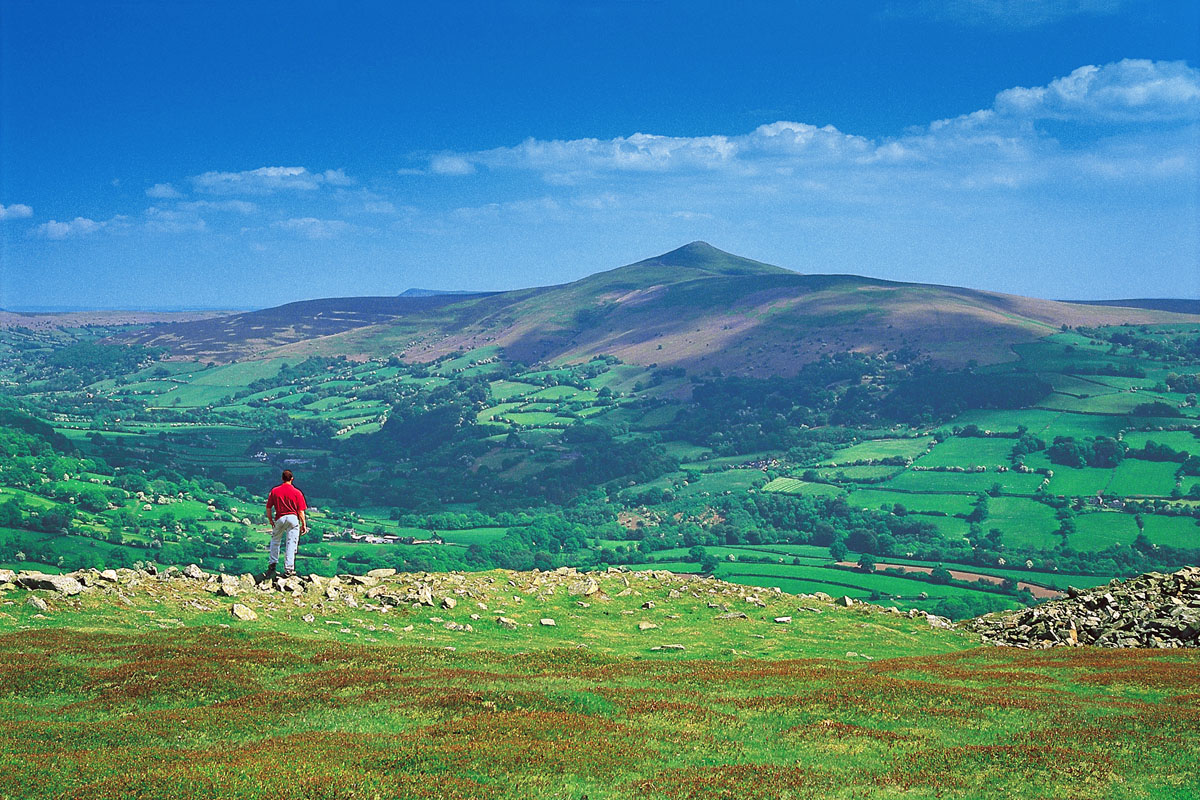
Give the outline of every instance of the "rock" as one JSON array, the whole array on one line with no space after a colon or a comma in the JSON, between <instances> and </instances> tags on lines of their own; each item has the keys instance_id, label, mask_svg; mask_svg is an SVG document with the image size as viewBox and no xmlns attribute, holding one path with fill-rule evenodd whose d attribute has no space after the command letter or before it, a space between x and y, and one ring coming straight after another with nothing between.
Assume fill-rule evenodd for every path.
<instances>
[{"instance_id":1,"label":"rock","mask_svg":"<svg viewBox=\"0 0 1200 800\"><path fill-rule=\"evenodd\" d=\"M1090 591L1072 587L1065 597L1030 608L991 614L960 623L961 627L981 634L985 641L997 644L1038 649L1057 646L1076 646L1178 648L1200 646L1200 568L1190 567L1170 574L1149 573L1123 581L1116 580Z\"/></svg>"},{"instance_id":2,"label":"rock","mask_svg":"<svg viewBox=\"0 0 1200 800\"><path fill-rule=\"evenodd\" d=\"M366 574L367 577L375 579L381 579L393 576L397 574L397 570L389 568L379 568L370 570Z\"/></svg>"},{"instance_id":3,"label":"rock","mask_svg":"<svg viewBox=\"0 0 1200 800\"><path fill-rule=\"evenodd\" d=\"M640 621L637 626L640 631L645 631L655 629L659 627L657 624L651 622L645 621Z\"/></svg>"},{"instance_id":4,"label":"rock","mask_svg":"<svg viewBox=\"0 0 1200 800\"><path fill-rule=\"evenodd\" d=\"M240 594L240 590L237 584L230 584L222 583L217 587L216 594L219 596L233 598L231 597L236 597Z\"/></svg>"},{"instance_id":5,"label":"rock","mask_svg":"<svg viewBox=\"0 0 1200 800\"><path fill-rule=\"evenodd\" d=\"M453 609L457 606L457 601L455 598L447 596L442 599L441 604L442 608L447 609Z\"/></svg>"},{"instance_id":6,"label":"rock","mask_svg":"<svg viewBox=\"0 0 1200 800\"><path fill-rule=\"evenodd\" d=\"M206 573L197 565L193 563L188 565L183 571L183 575L189 579L198 580L203 580L207 578Z\"/></svg>"},{"instance_id":7,"label":"rock","mask_svg":"<svg viewBox=\"0 0 1200 800\"><path fill-rule=\"evenodd\" d=\"M27 600L27 604L40 612L44 612L48 611L48 604L41 598L35 595L31 595Z\"/></svg>"},{"instance_id":8,"label":"rock","mask_svg":"<svg viewBox=\"0 0 1200 800\"><path fill-rule=\"evenodd\" d=\"M598 592L600 588L598 582L589 576L585 577L568 585L568 594L572 596L589 596Z\"/></svg>"},{"instance_id":9,"label":"rock","mask_svg":"<svg viewBox=\"0 0 1200 800\"><path fill-rule=\"evenodd\" d=\"M742 612L727 612L716 616L715 619L719 620L742 619L747 619L748 615Z\"/></svg>"},{"instance_id":10,"label":"rock","mask_svg":"<svg viewBox=\"0 0 1200 800\"><path fill-rule=\"evenodd\" d=\"M686 650L685 646L681 644L666 644L661 646L661 649L664 650L681 651Z\"/></svg>"},{"instance_id":11,"label":"rock","mask_svg":"<svg viewBox=\"0 0 1200 800\"><path fill-rule=\"evenodd\" d=\"M792 620L792 616L782 616L780 617L776 617L773 621L778 624L789 624Z\"/></svg>"},{"instance_id":12,"label":"rock","mask_svg":"<svg viewBox=\"0 0 1200 800\"><path fill-rule=\"evenodd\" d=\"M100 578L111 583L115 583L119 581L118 573L112 569L107 569L100 572Z\"/></svg>"},{"instance_id":13,"label":"rock","mask_svg":"<svg viewBox=\"0 0 1200 800\"><path fill-rule=\"evenodd\" d=\"M76 595L83 591L83 586L75 578L68 575L50 575L36 572L20 573L17 579L17 584L23 588L30 589L50 590L69 596Z\"/></svg>"},{"instance_id":14,"label":"rock","mask_svg":"<svg viewBox=\"0 0 1200 800\"><path fill-rule=\"evenodd\" d=\"M0 569L0 584L6 584L15 582L16 578L16 574L13 570L7 569Z\"/></svg>"},{"instance_id":15,"label":"rock","mask_svg":"<svg viewBox=\"0 0 1200 800\"><path fill-rule=\"evenodd\" d=\"M539 621L542 626L552 627L556 626L555 620L551 618L541 618Z\"/></svg>"},{"instance_id":16,"label":"rock","mask_svg":"<svg viewBox=\"0 0 1200 800\"><path fill-rule=\"evenodd\" d=\"M495 621L497 625L507 629L515 629L518 627L516 622L509 618L502 616L498 616Z\"/></svg>"},{"instance_id":17,"label":"rock","mask_svg":"<svg viewBox=\"0 0 1200 800\"><path fill-rule=\"evenodd\" d=\"M231 615L243 621L253 621L257 619L258 615L251 608L239 603L235 603L231 608Z\"/></svg>"},{"instance_id":18,"label":"rock","mask_svg":"<svg viewBox=\"0 0 1200 800\"><path fill-rule=\"evenodd\" d=\"M837 600L836 604L843 607L852 607L855 601L851 598L847 596L843 596Z\"/></svg>"},{"instance_id":19,"label":"rock","mask_svg":"<svg viewBox=\"0 0 1200 800\"><path fill-rule=\"evenodd\" d=\"M302 620L307 623L311 623L315 621L315 617L312 613L303 615Z\"/></svg>"}]
</instances>

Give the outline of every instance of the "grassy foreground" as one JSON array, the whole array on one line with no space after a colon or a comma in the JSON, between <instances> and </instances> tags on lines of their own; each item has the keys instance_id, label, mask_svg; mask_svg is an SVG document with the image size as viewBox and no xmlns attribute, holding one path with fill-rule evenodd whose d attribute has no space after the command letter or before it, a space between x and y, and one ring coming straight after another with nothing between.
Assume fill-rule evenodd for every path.
<instances>
[{"instance_id":1,"label":"grassy foreground","mask_svg":"<svg viewBox=\"0 0 1200 800\"><path fill-rule=\"evenodd\" d=\"M435 606L390 608L349 586L217 597L199 581L129 580L72 597L17 590L0 597L0 797L159 798L935 798L1191 798L1200 793L1200 655L1193 651L1062 649L1035 652L977 646L977 638L899 614L665 573L598 576L598 592L568 594L577 577L494 572L432 581ZM251 608L259 618L245 622L229 615L234 601ZM27 601L35 593L50 606L42 612Z\"/></svg>"}]
</instances>

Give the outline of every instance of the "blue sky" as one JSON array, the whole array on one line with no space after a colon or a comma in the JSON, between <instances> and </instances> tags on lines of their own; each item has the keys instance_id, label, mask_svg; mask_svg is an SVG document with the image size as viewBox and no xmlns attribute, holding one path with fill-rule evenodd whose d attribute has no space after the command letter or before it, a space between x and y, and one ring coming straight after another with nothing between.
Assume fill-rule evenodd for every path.
<instances>
[{"instance_id":1,"label":"blue sky","mask_svg":"<svg viewBox=\"0 0 1200 800\"><path fill-rule=\"evenodd\" d=\"M727 250L805 272L843 272L1052 297L1200 297L1200 4L1182 0L908 0L893 2L654 2L278 3L0 0L0 307L260 307L310 297L398 293L406 288L499 289L564 282L702 239Z\"/></svg>"}]
</instances>

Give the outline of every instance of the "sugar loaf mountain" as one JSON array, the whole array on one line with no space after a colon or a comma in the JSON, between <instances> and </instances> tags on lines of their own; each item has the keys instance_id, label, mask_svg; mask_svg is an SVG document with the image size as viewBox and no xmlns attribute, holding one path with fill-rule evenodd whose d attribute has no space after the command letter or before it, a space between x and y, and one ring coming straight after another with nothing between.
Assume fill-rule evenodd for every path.
<instances>
[{"instance_id":1,"label":"sugar loaf mountain","mask_svg":"<svg viewBox=\"0 0 1200 800\"><path fill-rule=\"evenodd\" d=\"M415 288L400 296L315 299L252 312L0 314L0 797L57 797L770 798L882 797L1189 798L1200 796L1200 672L1200 316L1189 299L1058 302L960 288L791 272L698 243L560 286L469 294ZM309 502L294 573L264 571L268 557L264 497L288 468Z\"/></svg>"},{"instance_id":2,"label":"sugar loaf mountain","mask_svg":"<svg viewBox=\"0 0 1200 800\"><path fill-rule=\"evenodd\" d=\"M167 347L175 354L222 362L245 357L327 355L367 358L403 353L406 361L421 362L487 345L499 345L508 358L526 363L581 360L609 354L629 363L681 367L693 373L717 368L726 373L754 376L789 375L823 355L847 352L875 354L902 351L924 354L945 366L1011 360L1013 344L1037 340L1063 326L1164 323L1188 318L1150 309L1064 303L954 287L895 282L849 275L802 274L727 253L704 242L693 242L671 252L562 285L487 294L407 293L398 297L354 297L306 301L226 317L154 327L128 340Z\"/></svg>"}]
</instances>

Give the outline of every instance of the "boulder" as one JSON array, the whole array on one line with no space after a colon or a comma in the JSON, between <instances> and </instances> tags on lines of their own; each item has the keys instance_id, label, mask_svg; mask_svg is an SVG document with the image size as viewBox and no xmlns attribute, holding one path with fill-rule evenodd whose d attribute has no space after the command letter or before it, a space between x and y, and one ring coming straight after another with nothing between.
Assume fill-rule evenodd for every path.
<instances>
[{"instance_id":1,"label":"boulder","mask_svg":"<svg viewBox=\"0 0 1200 800\"><path fill-rule=\"evenodd\" d=\"M393 576L397 574L397 570L389 568L370 569L366 574L367 577L377 579L381 579Z\"/></svg>"},{"instance_id":2,"label":"boulder","mask_svg":"<svg viewBox=\"0 0 1200 800\"><path fill-rule=\"evenodd\" d=\"M235 603L231 608L231 615L240 620L245 621L252 621L257 620L258 616L251 608L239 603Z\"/></svg>"},{"instance_id":3,"label":"boulder","mask_svg":"<svg viewBox=\"0 0 1200 800\"><path fill-rule=\"evenodd\" d=\"M48 611L48 604L41 598L35 595L31 595L27 600L27 604L34 608L39 612L44 612Z\"/></svg>"},{"instance_id":4,"label":"boulder","mask_svg":"<svg viewBox=\"0 0 1200 800\"><path fill-rule=\"evenodd\" d=\"M442 599L441 604L442 608L449 610L455 608L457 604L457 600L453 597L447 596Z\"/></svg>"},{"instance_id":5,"label":"boulder","mask_svg":"<svg viewBox=\"0 0 1200 800\"><path fill-rule=\"evenodd\" d=\"M502 616L498 616L495 621L498 626L508 629L515 629L518 627L516 622L509 618Z\"/></svg>"},{"instance_id":6,"label":"boulder","mask_svg":"<svg viewBox=\"0 0 1200 800\"><path fill-rule=\"evenodd\" d=\"M568 594L574 596L589 596L598 592L600 588L598 582L589 576L586 576L581 579L573 582L568 585Z\"/></svg>"},{"instance_id":7,"label":"boulder","mask_svg":"<svg viewBox=\"0 0 1200 800\"><path fill-rule=\"evenodd\" d=\"M640 631L645 631L655 629L659 627L657 624L651 622L645 621L640 621L637 626Z\"/></svg>"},{"instance_id":8,"label":"boulder","mask_svg":"<svg viewBox=\"0 0 1200 800\"><path fill-rule=\"evenodd\" d=\"M198 580L203 580L207 578L206 573L197 565L193 563L188 565L183 571L183 575L189 579Z\"/></svg>"},{"instance_id":9,"label":"boulder","mask_svg":"<svg viewBox=\"0 0 1200 800\"><path fill-rule=\"evenodd\" d=\"M69 575L52 575L36 572L20 573L17 579L17 584L23 588L54 591L69 596L78 594L83 591L83 587L78 580Z\"/></svg>"},{"instance_id":10,"label":"boulder","mask_svg":"<svg viewBox=\"0 0 1200 800\"><path fill-rule=\"evenodd\" d=\"M550 627L556 626L555 620L551 618L541 618L539 621L540 625Z\"/></svg>"}]
</instances>

